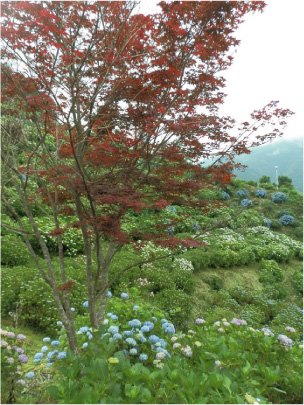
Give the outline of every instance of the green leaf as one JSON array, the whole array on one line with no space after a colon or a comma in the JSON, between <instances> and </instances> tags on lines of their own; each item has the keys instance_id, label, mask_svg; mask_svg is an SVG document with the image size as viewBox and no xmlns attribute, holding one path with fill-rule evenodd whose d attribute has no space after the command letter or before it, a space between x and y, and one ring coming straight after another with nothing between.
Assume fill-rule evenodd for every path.
<instances>
[{"instance_id":1,"label":"green leaf","mask_svg":"<svg viewBox=\"0 0 304 405\"><path fill-rule=\"evenodd\" d=\"M60 399L61 397L60 391L59 390L57 386L49 386L51 387L47 387L47 391L48 391L52 398L56 399Z\"/></svg>"}]
</instances>

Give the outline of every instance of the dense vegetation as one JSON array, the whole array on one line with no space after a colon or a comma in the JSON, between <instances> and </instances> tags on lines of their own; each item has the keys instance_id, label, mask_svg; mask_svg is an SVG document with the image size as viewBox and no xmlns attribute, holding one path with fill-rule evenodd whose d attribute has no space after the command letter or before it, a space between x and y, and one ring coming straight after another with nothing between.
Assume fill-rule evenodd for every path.
<instances>
[{"instance_id":1,"label":"dense vegetation","mask_svg":"<svg viewBox=\"0 0 304 405\"><path fill-rule=\"evenodd\" d=\"M78 341L82 348L80 357L73 355L67 348L67 342L50 289L45 283L30 258L22 239L6 227L2 235L2 320L7 327L2 329L2 363L3 399L9 402L38 403L161 403L302 403L302 293L302 197L290 184L277 191L275 186L269 183L266 189L257 188L254 183L235 180L223 190L214 187L199 196L215 206L207 215L194 209L190 220L179 222L176 227L168 227L167 232L178 237L194 237L205 242L203 246L186 250L182 248L175 256L134 268L118 277L108 293L107 315L105 325L98 330L90 328L85 291L82 286L85 282L83 246L77 230L73 230L64 240L64 251L69 279L75 281L70 297L74 313ZM149 242L139 253L126 246L115 258L110 271L113 276L123 267L141 258L148 259L168 251ZM60 270L54 237L49 236L49 222L42 212L36 212L38 223L48 245L53 251L53 263L58 273ZM142 214L130 216L125 227L148 226L156 217ZM171 206L157 214L163 220L181 216L185 208ZM17 225L7 212L1 220L12 228ZM25 224L27 220L17 199L13 203ZM29 362L20 360L23 348ZM27 340L20 340L20 333L30 335ZM222 205L214 204L218 199L222 199Z\"/></svg>"}]
</instances>

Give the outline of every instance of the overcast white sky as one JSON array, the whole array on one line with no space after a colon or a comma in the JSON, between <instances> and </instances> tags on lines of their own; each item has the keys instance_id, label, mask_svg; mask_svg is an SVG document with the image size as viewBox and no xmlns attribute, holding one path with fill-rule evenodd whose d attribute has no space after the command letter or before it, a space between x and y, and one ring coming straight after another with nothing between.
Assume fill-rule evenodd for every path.
<instances>
[{"instance_id":1,"label":"overcast white sky","mask_svg":"<svg viewBox=\"0 0 304 405\"><path fill-rule=\"evenodd\" d=\"M304 51L304 25L303 21L304 11L304 0L269 0L263 13L256 13L248 15L243 23L235 34L236 38L240 39L241 43L237 48L233 65L224 74L227 81L224 91L227 95L225 104L221 107L221 112L226 115L230 115L240 122L248 120L252 111L262 107L272 100L279 100L281 107L290 109L296 113L288 120L288 124L285 130L284 139L292 139L304 137ZM141 13L151 13L155 12L158 1L152 0L141 0Z\"/></svg>"}]
</instances>

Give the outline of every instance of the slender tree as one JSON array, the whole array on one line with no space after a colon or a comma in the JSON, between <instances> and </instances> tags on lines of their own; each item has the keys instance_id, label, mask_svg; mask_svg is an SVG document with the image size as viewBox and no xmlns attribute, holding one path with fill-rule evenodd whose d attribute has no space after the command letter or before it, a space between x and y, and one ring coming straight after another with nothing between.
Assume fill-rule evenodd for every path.
<instances>
[{"instance_id":1,"label":"slender tree","mask_svg":"<svg viewBox=\"0 0 304 405\"><path fill-rule=\"evenodd\" d=\"M2 38L3 42L2 91L5 115L13 116L22 111L35 130L30 136L20 136L17 140L27 157L24 165L20 165L11 128L4 127L2 152L3 175L16 189L44 257L47 271L40 264L26 230L4 191L2 195L3 204L18 223L19 228L42 276L52 289L55 302L65 327L71 350L78 351L68 297L74 282L66 279L62 235L67 229L60 224L59 214L76 215L78 220L70 224L81 229L86 259L87 290L91 325L97 327L103 323L108 288L113 281L108 278L111 261L124 244L132 244L136 247L149 240L174 249L176 245L195 246L195 240L181 240L167 233L156 220L156 229L139 229L128 232L122 227L129 212L160 211L172 203L188 207L207 209L206 202L198 198L197 193L215 183L224 184L230 180L235 156L249 151L250 147L263 143L281 133L278 127L285 125L285 120L292 112L279 108L274 101L252 115L252 122L243 122L238 129L232 118L219 116L218 109L224 98L224 79L219 74L233 63L232 52L239 41L232 35L247 12L264 10L264 2L188 1L160 2L160 13L145 16L137 13L137 2L65 1L9 1L2 4ZM51 209L49 217L54 225L51 235L57 237L60 262L60 280L55 274L50 254L32 212L32 204L48 203ZM272 124L270 131L260 133L256 129ZM205 168L201 163L211 157L214 163Z\"/></svg>"}]
</instances>

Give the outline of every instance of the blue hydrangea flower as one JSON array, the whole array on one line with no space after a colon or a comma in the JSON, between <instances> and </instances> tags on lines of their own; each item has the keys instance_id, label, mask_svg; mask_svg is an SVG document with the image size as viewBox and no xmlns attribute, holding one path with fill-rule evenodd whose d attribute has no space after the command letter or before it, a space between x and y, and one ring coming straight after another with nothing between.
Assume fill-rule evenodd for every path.
<instances>
[{"instance_id":1,"label":"blue hydrangea flower","mask_svg":"<svg viewBox=\"0 0 304 405\"><path fill-rule=\"evenodd\" d=\"M112 316L111 314L111 319L114 320L118 320L118 316L113 314Z\"/></svg>"},{"instance_id":2,"label":"blue hydrangea flower","mask_svg":"<svg viewBox=\"0 0 304 405\"><path fill-rule=\"evenodd\" d=\"M42 359L44 354L40 352L38 354L37 352L34 356L34 359L37 360L41 360Z\"/></svg>"},{"instance_id":3,"label":"blue hydrangea flower","mask_svg":"<svg viewBox=\"0 0 304 405\"><path fill-rule=\"evenodd\" d=\"M266 190L260 189L262 190L258 189L256 191L256 196L260 198L266 198L267 196L267 194Z\"/></svg>"},{"instance_id":4,"label":"blue hydrangea flower","mask_svg":"<svg viewBox=\"0 0 304 405\"><path fill-rule=\"evenodd\" d=\"M43 353L48 352L49 348L48 350L48 346L43 346L41 349L41 353Z\"/></svg>"},{"instance_id":5,"label":"blue hydrangea flower","mask_svg":"<svg viewBox=\"0 0 304 405\"><path fill-rule=\"evenodd\" d=\"M240 198L248 196L249 192L245 189L241 189L243 190L239 190L238 189L237 194Z\"/></svg>"},{"instance_id":6,"label":"blue hydrangea flower","mask_svg":"<svg viewBox=\"0 0 304 405\"><path fill-rule=\"evenodd\" d=\"M115 340L119 340L122 339L122 335L118 333L116 333L113 335L113 339Z\"/></svg>"},{"instance_id":7,"label":"blue hydrangea flower","mask_svg":"<svg viewBox=\"0 0 304 405\"><path fill-rule=\"evenodd\" d=\"M51 342L51 345L54 346L59 346L60 344L61 343L57 340L55 340Z\"/></svg>"},{"instance_id":8,"label":"blue hydrangea flower","mask_svg":"<svg viewBox=\"0 0 304 405\"><path fill-rule=\"evenodd\" d=\"M169 323L163 323L162 326L165 332L170 334L174 334L175 332L175 328L173 324Z\"/></svg>"},{"instance_id":9,"label":"blue hydrangea flower","mask_svg":"<svg viewBox=\"0 0 304 405\"><path fill-rule=\"evenodd\" d=\"M142 353L141 355L140 353L139 360L142 361L146 361L148 359L148 355L144 353Z\"/></svg>"},{"instance_id":10,"label":"blue hydrangea flower","mask_svg":"<svg viewBox=\"0 0 304 405\"><path fill-rule=\"evenodd\" d=\"M128 294L126 293L121 293L121 298L125 299L129 298Z\"/></svg>"},{"instance_id":11,"label":"blue hydrangea flower","mask_svg":"<svg viewBox=\"0 0 304 405\"><path fill-rule=\"evenodd\" d=\"M75 308L73 307L69 308L71 309L71 312L75 312Z\"/></svg>"},{"instance_id":12,"label":"blue hydrangea flower","mask_svg":"<svg viewBox=\"0 0 304 405\"><path fill-rule=\"evenodd\" d=\"M89 331L87 334L88 339L91 340L93 337L91 333Z\"/></svg>"},{"instance_id":13,"label":"blue hydrangea flower","mask_svg":"<svg viewBox=\"0 0 304 405\"><path fill-rule=\"evenodd\" d=\"M47 367L51 367L52 365L51 361L50 363L49 361L46 365Z\"/></svg>"},{"instance_id":14,"label":"blue hydrangea flower","mask_svg":"<svg viewBox=\"0 0 304 405\"><path fill-rule=\"evenodd\" d=\"M165 348L167 344L165 340L161 338L162 339L159 339L158 343L160 343L162 348Z\"/></svg>"},{"instance_id":15,"label":"blue hydrangea flower","mask_svg":"<svg viewBox=\"0 0 304 405\"><path fill-rule=\"evenodd\" d=\"M286 214L282 215L279 219L279 220L282 224L286 226L286 225L290 225L294 223L295 222L295 218L291 215Z\"/></svg>"},{"instance_id":16,"label":"blue hydrangea flower","mask_svg":"<svg viewBox=\"0 0 304 405\"><path fill-rule=\"evenodd\" d=\"M248 206L252 206L252 200L248 199L245 199L241 200L241 205L244 207Z\"/></svg>"},{"instance_id":17,"label":"blue hydrangea flower","mask_svg":"<svg viewBox=\"0 0 304 405\"><path fill-rule=\"evenodd\" d=\"M287 200L287 196L283 193L281 192L277 192L273 194L272 195L272 201L276 203L282 203L286 201Z\"/></svg>"},{"instance_id":18,"label":"blue hydrangea flower","mask_svg":"<svg viewBox=\"0 0 304 405\"><path fill-rule=\"evenodd\" d=\"M136 341L132 338L127 338L125 341L127 344L132 346L136 346Z\"/></svg>"},{"instance_id":19,"label":"blue hydrangea flower","mask_svg":"<svg viewBox=\"0 0 304 405\"><path fill-rule=\"evenodd\" d=\"M138 305L134 305L133 308L133 310L138 310L139 306Z\"/></svg>"},{"instance_id":20,"label":"blue hydrangea flower","mask_svg":"<svg viewBox=\"0 0 304 405\"><path fill-rule=\"evenodd\" d=\"M49 342L52 340L48 337L44 337L46 338L43 338L43 342Z\"/></svg>"},{"instance_id":21,"label":"blue hydrangea flower","mask_svg":"<svg viewBox=\"0 0 304 405\"><path fill-rule=\"evenodd\" d=\"M82 327L79 329L79 332L84 333L88 332L89 328L86 326Z\"/></svg>"},{"instance_id":22,"label":"blue hydrangea flower","mask_svg":"<svg viewBox=\"0 0 304 405\"><path fill-rule=\"evenodd\" d=\"M140 340L141 343L144 343L148 340L142 335L141 335Z\"/></svg>"},{"instance_id":23,"label":"blue hydrangea flower","mask_svg":"<svg viewBox=\"0 0 304 405\"><path fill-rule=\"evenodd\" d=\"M88 308L89 306L88 301L85 301L83 304L84 309L85 308Z\"/></svg>"},{"instance_id":24,"label":"blue hydrangea flower","mask_svg":"<svg viewBox=\"0 0 304 405\"><path fill-rule=\"evenodd\" d=\"M141 330L143 333L148 332L150 331L149 327L145 325L143 326L142 326Z\"/></svg>"},{"instance_id":25,"label":"blue hydrangea flower","mask_svg":"<svg viewBox=\"0 0 304 405\"><path fill-rule=\"evenodd\" d=\"M128 322L129 327L133 328L137 328L141 327L141 323L138 319L134 319Z\"/></svg>"},{"instance_id":26,"label":"blue hydrangea flower","mask_svg":"<svg viewBox=\"0 0 304 405\"><path fill-rule=\"evenodd\" d=\"M168 320L166 319L161 319L161 323L163 324L164 323L168 323Z\"/></svg>"},{"instance_id":27,"label":"blue hydrangea flower","mask_svg":"<svg viewBox=\"0 0 304 405\"><path fill-rule=\"evenodd\" d=\"M108 330L109 332L113 334L118 333L119 329L119 327L117 326L110 326Z\"/></svg>"},{"instance_id":28,"label":"blue hydrangea flower","mask_svg":"<svg viewBox=\"0 0 304 405\"><path fill-rule=\"evenodd\" d=\"M59 352L57 358L58 359L62 359L66 358L66 353L64 350L63 352Z\"/></svg>"},{"instance_id":29,"label":"blue hydrangea flower","mask_svg":"<svg viewBox=\"0 0 304 405\"><path fill-rule=\"evenodd\" d=\"M112 294L109 290L107 293L107 297L110 298L112 297Z\"/></svg>"},{"instance_id":30,"label":"blue hydrangea flower","mask_svg":"<svg viewBox=\"0 0 304 405\"><path fill-rule=\"evenodd\" d=\"M133 348L132 348L129 353L132 355L136 355L137 353L137 349Z\"/></svg>"},{"instance_id":31,"label":"blue hydrangea flower","mask_svg":"<svg viewBox=\"0 0 304 405\"><path fill-rule=\"evenodd\" d=\"M57 321L57 326L62 326L63 324L61 321Z\"/></svg>"},{"instance_id":32,"label":"blue hydrangea flower","mask_svg":"<svg viewBox=\"0 0 304 405\"><path fill-rule=\"evenodd\" d=\"M31 371L27 373L26 372L25 377L27 379L32 379L34 376L34 372Z\"/></svg>"},{"instance_id":33,"label":"blue hydrangea flower","mask_svg":"<svg viewBox=\"0 0 304 405\"><path fill-rule=\"evenodd\" d=\"M84 349L88 347L88 342L85 342L82 346L83 350Z\"/></svg>"},{"instance_id":34,"label":"blue hydrangea flower","mask_svg":"<svg viewBox=\"0 0 304 405\"><path fill-rule=\"evenodd\" d=\"M110 317L114 315L114 313L113 312L109 312L108 314L107 312L107 317Z\"/></svg>"},{"instance_id":35,"label":"blue hydrangea flower","mask_svg":"<svg viewBox=\"0 0 304 405\"><path fill-rule=\"evenodd\" d=\"M149 336L149 338L150 342L154 344L158 342L160 340L159 337L156 336L156 335L153 335Z\"/></svg>"},{"instance_id":36,"label":"blue hydrangea flower","mask_svg":"<svg viewBox=\"0 0 304 405\"><path fill-rule=\"evenodd\" d=\"M169 352L165 349L162 347L157 347L156 352L159 353L163 353L168 357L170 358L171 356Z\"/></svg>"},{"instance_id":37,"label":"blue hydrangea flower","mask_svg":"<svg viewBox=\"0 0 304 405\"><path fill-rule=\"evenodd\" d=\"M230 198L230 196L227 192L223 191L222 194L222 199L225 200Z\"/></svg>"},{"instance_id":38,"label":"blue hydrangea flower","mask_svg":"<svg viewBox=\"0 0 304 405\"><path fill-rule=\"evenodd\" d=\"M124 335L127 336L132 336L133 334L133 332L128 330L126 331L124 331Z\"/></svg>"},{"instance_id":39,"label":"blue hydrangea flower","mask_svg":"<svg viewBox=\"0 0 304 405\"><path fill-rule=\"evenodd\" d=\"M147 322L144 322L144 326L148 326L148 327L150 331L153 330L154 326L155 325L151 322L149 321L145 321Z\"/></svg>"},{"instance_id":40,"label":"blue hydrangea flower","mask_svg":"<svg viewBox=\"0 0 304 405\"><path fill-rule=\"evenodd\" d=\"M157 318L153 316L152 319L154 322L157 322Z\"/></svg>"}]
</instances>

